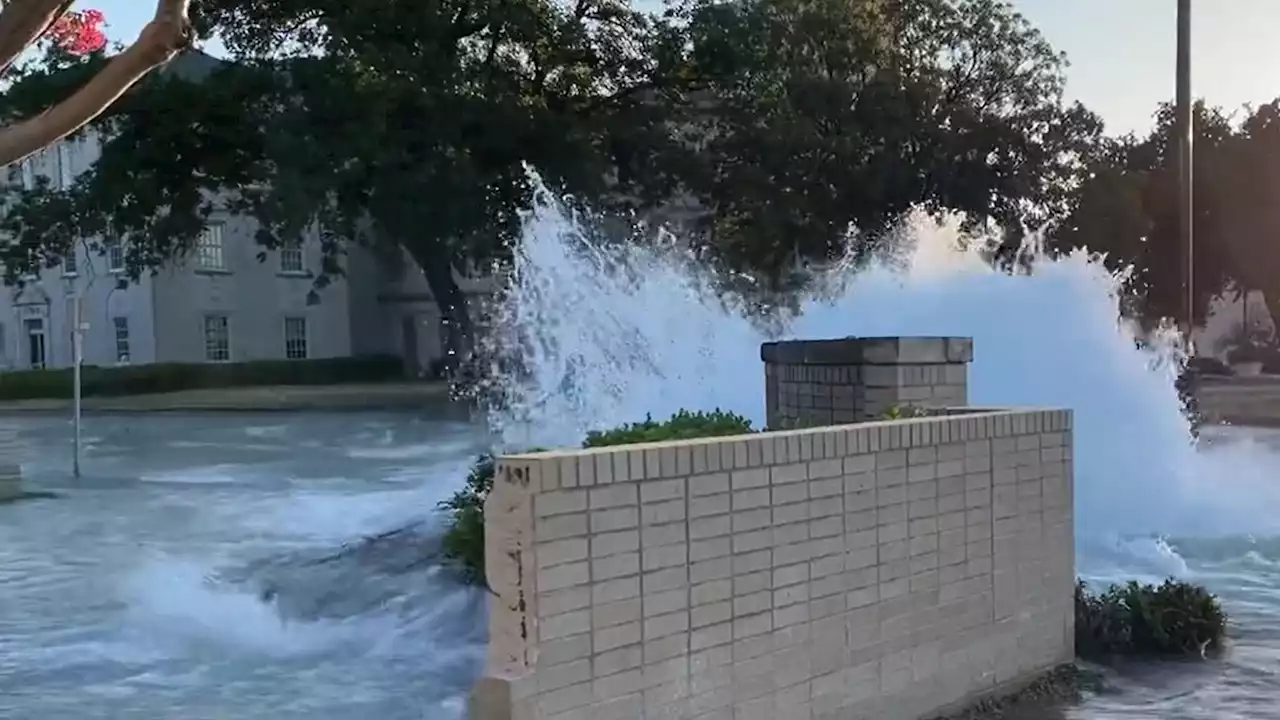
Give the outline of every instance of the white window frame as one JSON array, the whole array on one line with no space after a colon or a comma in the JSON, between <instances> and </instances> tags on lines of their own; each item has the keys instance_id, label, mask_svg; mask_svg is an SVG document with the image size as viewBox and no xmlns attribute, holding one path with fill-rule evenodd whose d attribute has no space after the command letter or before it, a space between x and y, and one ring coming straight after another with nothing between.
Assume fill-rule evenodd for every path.
<instances>
[{"instance_id":1,"label":"white window frame","mask_svg":"<svg viewBox=\"0 0 1280 720\"><path fill-rule=\"evenodd\" d=\"M29 369L46 369L49 364L49 329L45 317L24 317L22 321L23 336L26 340L27 345L23 348ZM30 338L37 335L43 337L42 348L42 357L40 362L34 362L30 357Z\"/></svg>"},{"instance_id":2,"label":"white window frame","mask_svg":"<svg viewBox=\"0 0 1280 720\"><path fill-rule=\"evenodd\" d=\"M119 364L127 364L131 362L131 340L129 324L127 316L113 316L113 324L116 354L116 362Z\"/></svg>"},{"instance_id":3,"label":"white window frame","mask_svg":"<svg viewBox=\"0 0 1280 720\"><path fill-rule=\"evenodd\" d=\"M224 236L224 225L220 221L207 224L197 240L196 249L196 268L204 271L223 272L227 270L225 241Z\"/></svg>"},{"instance_id":4,"label":"white window frame","mask_svg":"<svg viewBox=\"0 0 1280 720\"><path fill-rule=\"evenodd\" d=\"M206 314L203 319L203 330L204 356L206 362L230 362L231 354L230 319L227 314ZM222 337L216 337L220 333Z\"/></svg>"},{"instance_id":5,"label":"white window frame","mask_svg":"<svg viewBox=\"0 0 1280 720\"><path fill-rule=\"evenodd\" d=\"M123 242L119 239L112 239L105 242L105 256L108 272L118 274L125 272L126 268L125 248Z\"/></svg>"},{"instance_id":6,"label":"white window frame","mask_svg":"<svg viewBox=\"0 0 1280 720\"><path fill-rule=\"evenodd\" d=\"M305 260L302 243L290 243L281 247L279 251L279 270L281 274L292 275L302 275L306 273Z\"/></svg>"},{"instance_id":7,"label":"white window frame","mask_svg":"<svg viewBox=\"0 0 1280 720\"><path fill-rule=\"evenodd\" d=\"M285 358L291 360L304 360L309 358L309 328L306 316L288 316L284 318L283 329ZM300 334L294 331L300 329Z\"/></svg>"},{"instance_id":8,"label":"white window frame","mask_svg":"<svg viewBox=\"0 0 1280 720\"><path fill-rule=\"evenodd\" d=\"M73 244L69 251L64 255L62 263L62 274L66 277L78 277L78 259L76 246Z\"/></svg>"}]
</instances>

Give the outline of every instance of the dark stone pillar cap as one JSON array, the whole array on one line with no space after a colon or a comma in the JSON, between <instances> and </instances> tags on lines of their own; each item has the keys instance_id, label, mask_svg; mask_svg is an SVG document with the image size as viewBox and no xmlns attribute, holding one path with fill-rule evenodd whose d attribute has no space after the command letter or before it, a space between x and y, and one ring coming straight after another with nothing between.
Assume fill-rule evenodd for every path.
<instances>
[{"instance_id":1,"label":"dark stone pillar cap","mask_svg":"<svg viewBox=\"0 0 1280 720\"><path fill-rule=\"evenodd\" d=\"M839 339L786 341L765 343L761 345L761 358L765 363L788 365L868 365L929 364L967 363L972 361L973 351L972 337L936 337L914 336L910 337L852 337Z\"/></svg>"}]
</instances>

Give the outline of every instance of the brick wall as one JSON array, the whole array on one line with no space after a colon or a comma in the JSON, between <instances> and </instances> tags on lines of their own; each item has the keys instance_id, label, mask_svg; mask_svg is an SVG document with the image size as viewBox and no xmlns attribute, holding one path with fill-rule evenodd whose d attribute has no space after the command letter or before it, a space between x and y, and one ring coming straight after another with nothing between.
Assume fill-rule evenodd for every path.
<instances>
[{"instance_id":1,"label":"brick wall","mask_svg":"<svg viewBox=\"0 0 1280 720\"><path fill-rule=\"evenodd\" d=\"M490 641L485 674L474 690L471 713L478 720L767 720L925 717L1034 675L1073 656L1073 557L1070 411L992 412L769 433L731 438L504 457L486 509L488 577L495 595L490 607Z\"/></svg>"},{"instance_id":2,"label":"brick wall","mask_svg":"<svg viewBox=\"0 0 1280 720\"><path fill-rule=\"evenodd\" d=\"M767 426L775 429L851 423L878 419L892 406L959 407L967 404L967 368L972 359L973 347L971 338L925 337L883 337L765 343L760 350L765 369Z\"/></svg>"}]
</instances>

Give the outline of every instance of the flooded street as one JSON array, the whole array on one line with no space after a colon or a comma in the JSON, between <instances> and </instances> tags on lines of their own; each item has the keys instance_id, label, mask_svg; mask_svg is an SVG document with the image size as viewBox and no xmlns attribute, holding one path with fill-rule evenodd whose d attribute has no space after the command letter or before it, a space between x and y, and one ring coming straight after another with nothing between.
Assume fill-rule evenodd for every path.
<instances>
[{"instance_id":1,"label":"flooded street","mask_svg":"<svg viewBox=\"0 0 1280 720\"><path fill-rule=\"evenodd\" d=\"M446 578L429 562L417 572L386 574L375 568L310 564L305 558L330 555L347 543L414 521L428 521L413 552L431 553L435 504L455 488L482 439L474 427L458 422L421 420L409 415L343 414L97 415L86 420L83 479L69 477L70 429L64 419L21 419L32 451L26 470L30 489L51 490L60 496L0 508L0 718L51 720L141 720L255 718L324 720L438 718L457 716L480 659L483 598ZM261 583L280 584L299 598L320 598L326 605L324 616L295 617L262 598Z\"/></svg>"}]
</instances>

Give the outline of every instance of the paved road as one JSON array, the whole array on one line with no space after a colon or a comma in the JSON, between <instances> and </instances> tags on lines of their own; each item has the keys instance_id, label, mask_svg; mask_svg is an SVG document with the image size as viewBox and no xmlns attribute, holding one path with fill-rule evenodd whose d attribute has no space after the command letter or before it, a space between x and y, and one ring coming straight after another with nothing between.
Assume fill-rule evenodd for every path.
<instances>
[{"instance_id":1,"label":"paved road","mask_svg":"<svg viewBox=\"0 0 1280 720\"><path fill-rule=\"evenodd\" d=\"M92 397L83 399L83 408L89 412L242 411L272 411L389 410L421 408L425 405L447 403L449 399L449 388L445 383L435 382L358 384L324 386L268 386L197 390L119 397ZM0 413L53 412L70 411L72 401L61 398L0 402Z\"/></svg>"}]
</instances>

